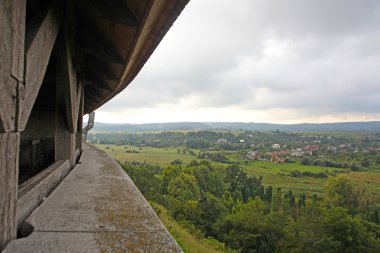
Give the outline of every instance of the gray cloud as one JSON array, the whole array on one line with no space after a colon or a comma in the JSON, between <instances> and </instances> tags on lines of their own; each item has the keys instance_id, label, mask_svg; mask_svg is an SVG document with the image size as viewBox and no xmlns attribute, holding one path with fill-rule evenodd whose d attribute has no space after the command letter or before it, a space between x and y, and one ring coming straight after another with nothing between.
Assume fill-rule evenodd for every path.
<instances>
[{"instance_id":1,"label":"gray cloud","mask_svg":"<svg viewBox=\"0 0 380 253\"><path fill-rule=\"evenodd\" d=\"M267 110L276 108L295 109L300 111L300 115L310 112L316 115L347 113L377 113L380 107L380 25L380 0L283 0L242 0L238 1L216 0L192 0L167 35L139 75L126 90L104 106L102 110L110 111L126 107L133 108L154 107L160 104L177 104L189 97L196 98L193 106L199 108L221 108L229 106L236 106L248 110Z\"/></svg>"}]
</instances>

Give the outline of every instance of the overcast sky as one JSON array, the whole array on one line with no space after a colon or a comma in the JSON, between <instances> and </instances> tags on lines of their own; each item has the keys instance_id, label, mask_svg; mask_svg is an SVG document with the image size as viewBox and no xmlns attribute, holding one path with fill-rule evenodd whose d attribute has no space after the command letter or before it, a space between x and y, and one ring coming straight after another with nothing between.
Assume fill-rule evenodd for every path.
<instances>
[{"instance_id":1,"label":"overcast sky","mask_svg":"<svg viewBox=\"0 0 380 253\"><path fill-rule=\"evenodd\" d=\"M227 121L288 123L380 120L380 0L191 0L180 16L137 77L126 89L97 111L96 121L101 122L136 123L194 121Z\"/></svg>"}]
</instances>

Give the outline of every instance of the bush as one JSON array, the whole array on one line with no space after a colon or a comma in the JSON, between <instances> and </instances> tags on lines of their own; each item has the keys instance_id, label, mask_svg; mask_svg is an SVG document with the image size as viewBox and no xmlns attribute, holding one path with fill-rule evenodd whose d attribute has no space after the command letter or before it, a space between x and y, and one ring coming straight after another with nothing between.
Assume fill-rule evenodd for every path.
<instances>
[{"instance_id":1,"label":"bush","mask_svg":"<svg viewBox=\"0 0 380 253\"><path fill-rule=\"evenodd\" d=\"M180 165L184 163L179 159L176 159L172 161L171 164L172 165Z\"/></svg>"},{"instance_id":2,"label":"bush","mask_svg":"<svg viewBox=\"0 0 380 253\"><path fill-rule=\"evenodd\" d=\"M290 172L290 176L298 178L302 177L306 177L323 178L327 178L328 176L328 174L324 172L316 172L316 173L308 171L301 172L297 170L294 170Z\"/></svg>"},{"instance_id":3,"label":"bush","mask_svg":"<svg viewBox=\"0 0 380 253\"><path fill-rule=\"evenodd\" d=\"M290 175L293 177L298 177L296 178L301 177L302 177L302 173L301 172L297 170L294 170L290 172Z\"/></svg>"},{"instance_id":4,"label":"bush","mask_svg":"<svg viewBox=\"0 0 380 253\"><path fill-rule=\"evenodd\" d=\"M359 171L360 169L360 167L356 164L354 163L350 165L350 169L353 171Z\"/></svg>"}]
</instances>

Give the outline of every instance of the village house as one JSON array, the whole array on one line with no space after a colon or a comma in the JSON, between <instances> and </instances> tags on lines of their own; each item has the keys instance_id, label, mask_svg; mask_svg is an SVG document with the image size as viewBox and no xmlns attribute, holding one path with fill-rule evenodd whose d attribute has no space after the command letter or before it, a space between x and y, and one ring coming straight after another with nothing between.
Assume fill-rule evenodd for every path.
<instances>
[{"instance_id":1,"label":"village house","mask_svg":"<svg viewBox=\"0 0 380 253\"><path fill-rule=\"evenodd\" d=\"M285 157L280 156L276 155L274 155L273 157L272 155L271 161L272 163L281 164L285 162Z\"/></svg>"},{"instance_id":2,"label":"village house","mask_svg":"<svg viewBox=\"0 0 380 253\"><path fill-rule=\"evenodd\" d=\"M319 146L313 145L309 145L304 148L308 151L313 151L311 152L315 151L318 151L319 150Z\"/></svg>"},{"instance_id":3,"label":"village house","mask_svg":"<svg viewBox=\"0 0 380 253\"><path fill-rule=\"evenodd\" d=\"M296 148L298 149L292 149L290 152L290 156L295 157L300 157L304 156L304 151L300 148Z\"/></svg>"},{"instance_id":4,"label":"village house","mask_svg":"<svg viewBox=\"0 0 380 253\"><path fill-rule=\"evenodd\" d=\"M272 149L280 149L281 148L280 144L272 144L271 148L272 146Z\"/></svg>"},{"instance_id":5,"label":"village house","mask_svg":"<svg viewBox=\"0 0 380 253\"><path fill-rule=\"evenodd\" d=\"M257 151L249 151L246 156L248 159L252 160L256 160L260 159L260 153Z\"/></svg>"},{"instance_id":6,"label":"village house","mask_svg":"<svg viewBox=\"0 0 380 253\"><path fill-rule=\"evenodd\" d=\"M265 146L265 144L264 143L260 143L256 145L258 149L259 148L264 148Z\"/></svg>"},{"instance_id":7,"label":"village house","mask_svg":"<svg viewBox=\"0 0 380 253\"><path fill-rule=\"evenodd\" d=\"M305 150L311 155L315 154L319 149L319 146L313 145L309 145L305 147Z\"/></svg>"}]
</instances>

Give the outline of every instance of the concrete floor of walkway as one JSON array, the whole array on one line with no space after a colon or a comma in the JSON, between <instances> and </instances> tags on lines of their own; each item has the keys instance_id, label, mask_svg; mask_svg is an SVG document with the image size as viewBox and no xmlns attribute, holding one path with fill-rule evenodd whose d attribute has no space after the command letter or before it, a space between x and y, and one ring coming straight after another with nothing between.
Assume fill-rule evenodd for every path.
<instances>
[{"instance_id":1,"label":"concrete floor of walkway","mask_svg":"<svg viewBox=\"0 0 380 253\"><path fill-rule=\"evenodd\" d=\"M84 150L81 156L80 161L70 173L39 207L31 214L27 221L34 229L32 234L25 238L18 239L10 242L4 251L5 253L24 252L166 252L181 252L180 248L158 218L150 206L129 177L116 162L104 152L91 145L84 145Z\"/></svg>"}]
</instances>

